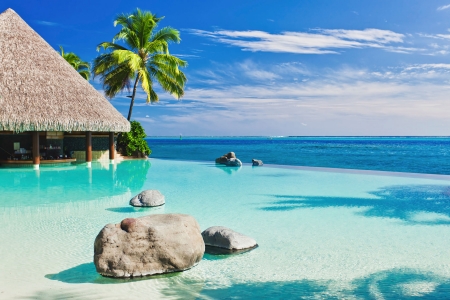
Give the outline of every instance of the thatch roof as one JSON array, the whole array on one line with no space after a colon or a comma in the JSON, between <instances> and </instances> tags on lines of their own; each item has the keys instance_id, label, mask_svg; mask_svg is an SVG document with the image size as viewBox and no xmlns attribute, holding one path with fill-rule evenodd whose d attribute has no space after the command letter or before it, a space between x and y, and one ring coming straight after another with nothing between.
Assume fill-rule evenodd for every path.
<instances>
[{"instance_id":1,"label":"thatch roof","mask_svg":"<svg viewBox=\"0 0 450 300\"><path fill-rule=\"evenodd\" d=\"M42 38L17 15L11 8L0 14L0 131L13 131L17 132L30 131L103 131L126 132L130 130L130 123L90 84L84 79Z\"/></svg>"}]
</instances>

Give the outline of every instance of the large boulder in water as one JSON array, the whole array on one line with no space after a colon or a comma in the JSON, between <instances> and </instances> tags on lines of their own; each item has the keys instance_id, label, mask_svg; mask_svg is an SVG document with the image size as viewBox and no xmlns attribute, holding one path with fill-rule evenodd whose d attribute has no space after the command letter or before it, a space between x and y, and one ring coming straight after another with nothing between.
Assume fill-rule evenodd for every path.
<instances>
[{"instance_id":1,"label":"large boulder in water","mask_svg":"<svg viewBox=\"0 0 450 300\"><path fill-rule=\"evenodd\" d=\"M202 232L203 239L206 246L221 248L226 249L231 251L229 252L235 251L248 250L257 247L257 243L253 238L246 236L240 233L234 231L226 227L220 226L214 226L209 228Z\"/></svg>"},{"instance_id":2,"label":"large boulder in water","mask_svg":"<svg viewBox=\"0 0 450 300\"><path fill-rule=\"evenodd\" d=\"M151 207L160 206L165 204L165 198L163 194L162 194L157 190L145 190L131 199L129 204L136 207Z\"/></svg>"},{"instance_id":3,"label":"large boulder in water","mask_svg":"<svg viewBox=\"0 0 450 300\"><path fill-rule=\"evenodd\" d=\"M182 214L159 214L136 218L126 218L119 224L107 224L96 237L94 247L94 262L97 272L104 276L115 277L133 277L176 272L186 270L194 266L202 259L205 247L199 226L195 219L191 216Z\"/></svg>"}]
</instances>

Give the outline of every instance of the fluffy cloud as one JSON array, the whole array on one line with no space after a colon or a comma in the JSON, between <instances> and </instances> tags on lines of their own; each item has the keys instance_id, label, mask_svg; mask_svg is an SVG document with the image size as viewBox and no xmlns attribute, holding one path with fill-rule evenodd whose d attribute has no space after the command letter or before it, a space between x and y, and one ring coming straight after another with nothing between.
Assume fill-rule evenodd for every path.
<instances>
[{"instance_id":1,"label":"fluffy cloud","mask_svg":"<svg viewBox=\"0 0 450 300\"><path fill-rule=\"evenodd\" d=\"M390 44L395 43L403 43L405 35L388 30L373 29L357 30L329 29L317 29L310 32L283 32L279 34L274 34L262 31L251 30L247 31L238 31L224 30L210 31L191 29L189 33L210 38L217 42L239 47L243 50L255 52L259 51L266 52L271 52L305 54L337 54L339 49L360 48L379 48L392 51L397 49ZM415 50L411 48L402 48L398 51L406 52Z\"/></svg>"}]
</instances>

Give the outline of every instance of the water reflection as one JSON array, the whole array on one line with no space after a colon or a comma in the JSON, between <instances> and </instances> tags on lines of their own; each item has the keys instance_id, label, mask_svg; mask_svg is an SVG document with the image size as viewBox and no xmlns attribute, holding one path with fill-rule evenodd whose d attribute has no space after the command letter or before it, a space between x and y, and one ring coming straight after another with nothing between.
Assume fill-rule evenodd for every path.
<instances>
[{"instance_id":1,"label":"water reflection","mask_svg":"<svg viewBox=\"0 0 450 300\"><path fill-rule=\"evenodd\" d=\"M0 173L0 195L1 193L0 207L19 206L30 206L54 203L60 203L90 200L122 194L130 191L133 193L140 192L146 180L151 164L149 160L135 160L131 161L123 161L116 165L109 165L106 167L98 163L92 163L92 168L87 168L82 165L77 165L66 167L54 167L50 168L44 167L37 171L30 169L2 169Z\"/></svg>"},{"instance_id":2,"label":"water reflection","mask_svg":"<svg viewBox=\"0 0 450 300\"><path fill-rule=\"evenodd\" d=\"M114 284L127 283L145 280L152 280L165 278L169 278L179 276L182 272L177 272L159 275L148 276L144 277L126 278L117 278L105 277L97 273L95 266L93 262L81 264L72 268L67 269L55 274L48 274L44 276L48 279L55 280L71 284L87 283L102 284Z\"/></svg>"},{"instance_id":3,"label":"water reflection","mask_svg":"<svg viewBox=\"0 0 450 300\"><path fill-rule=\"evenodd\" d=\"M151 213L155 212L160 213L164 213L165 204L160 206L154 207L134 207L130 206L126 207L119 207L107 208L106 210L119 213L143 213L141 212Z\"/></svg>"},{"instance_id":4,"label":"water reflection","mask_svg":"<svg viewBox=\"0 0 450 300\"><path fill-rule=\"evenodd\" d=\"M324 281L310 280L288 281L258 282L235 283L228 286L211 286L203 290L198 298L201 299L417 299L419 296L427 299L447 299L450 292L450 281L446 278L430 273L421 272L417 270L404 269L393 269L375 273L363 278L357 279L349 283L340 283L336 281Z\"/></svg>"},{"instance_id":5,"label":"water reflection","mask_svg":"<svg viewBox=\"0 0 450 300\"><path fill-rule=\"evenodd\" d=\"M284 211L297 209L335 207L363 207L368 209L358 213L368 217L379 217L400 219L407 222L415 224L434 225L450 225L450 186L444 185L403 185L399 186L390 186L368 193L377 197L376 199L372 198L332 197L309 196L295 195L270 195L278 200L269 205L261 208L262 210L273 211Z\"/></svg>"},{"instance_id":6,"label":"water reflection","mask_svg":"<svg viewBox=\"0 0 450 300\"><path fill-rule=\"evenodd\" d=\"M218 164L216 164L213 166L231 175L241 170L242 167L234 167Z\"/></svg>"}]
</instances>

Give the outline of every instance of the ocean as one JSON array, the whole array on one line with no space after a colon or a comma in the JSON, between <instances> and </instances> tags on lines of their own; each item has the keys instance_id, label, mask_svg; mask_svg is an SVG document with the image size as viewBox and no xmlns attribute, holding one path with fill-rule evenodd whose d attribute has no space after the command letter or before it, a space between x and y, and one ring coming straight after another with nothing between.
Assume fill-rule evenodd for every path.
<instances>
[{"instance_id":1,"label":"ocean","mask_svg":"<svg viewBox=\"0 0 450 300\"><path fill-rule=\"evenodd\" d=\"M266 164L270 164L369 170L438 174L450 174L450 137L180 137L147 137L147 141L152 151L151 158L181 160L210 161L232 150L243 163L251 163L252 158L261 159Z\"/></svg>"}]
</instances>

